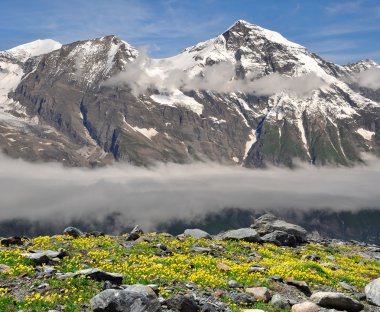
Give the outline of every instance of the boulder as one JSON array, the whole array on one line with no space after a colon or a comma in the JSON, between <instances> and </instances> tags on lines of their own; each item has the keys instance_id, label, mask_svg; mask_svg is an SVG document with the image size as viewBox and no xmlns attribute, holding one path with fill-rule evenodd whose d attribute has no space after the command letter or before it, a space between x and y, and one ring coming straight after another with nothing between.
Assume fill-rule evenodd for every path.
<instances>
[{"instance_id":1,"label":"boulder","mask_svg":"<svg viewBox=\"0 0 380 312\"><path fill-rule=\"evenodd\" d=\"M74 272L62 274L57 272L57 276L61 279L72 278L70 277L84 276L100 282L103 282L108 281L116 285L121 285L123 280L123 276L121 274L115 273L106 272L102 270L94 268L91 268L87 269L81 270Z\"/></svg>"},{"instance_id":2,"label":"boulder","mask_svg":"<svg viewBox=\"0 0 380 312\"><path fill-rule=\"evenodd\" d=\"M366 297L368 301L369 302L377 306L380 306L380 278L377 278L366 285L365 290Z\"/></svg>"},{"instance_id":3,"label":"boulder","mask_svg":"<svg viewBox=\"0 0 380 312\"><path fill-rule=\"evenodd\" d=\"M301 291L307 296L309 296L311 295L311 291L308 285L305 281L301 281L295 280L291 278L290 278L286 280L286 284L293 286L297 288Z\"/></svg>"},{"instance_id":4,"label":"boulder","mask_svg":"<svg viewBox=\"0 0 380 312\"><path fill-rule=\"evenodd\" d=\"M196 312L200 311L200 308L194 299L189 295L182 295L178 294L171 297L166 300L165 303L169 309L174 310L172 311L191 312Z\"/></svg>"},{"instance_id":5,"label":"boulder","mask_svg":"<svg viewBox=\"0 0 380 312\"><path fill-rule=\"evenodd\" d=\"M230 294L229 296L232 301L233 302L239 305L252 305L256 303L256 298L251 295L243 293L232 293L234 294Z\"/></svg>"},{"instance_id":6,"label":"boulder","mask_svg":"<svg viewBox=\"0 0 380 312\"><path fill-rule=\"evenodd\" d=\"M33 261L34 265L38 265L47 264L51 261L51 258L46 255L47 254L41 253L24 253L26 254L22 254L22 256L28 259Z\"/></svg>"},{"instance_id":7,"label":"boulder","mask_svg":"<svg viewBox=\"0 0 380 312\"><path fill-rule=\"evenodd\" d=\"M341 293L333 292L315 292L310 298L311 301L315 303L319 306L330 309L345 310L348 312L357 312L361 311L364 307L364 305L358 301L351 298Z\"/></svg>"},{"instance_id":8,"label":"boulder","mask_svg":"<svg viewBox=\"0 0 380 312\"><path fill-rule=\"evenodd\" d=\"M297 239L297 243L301 243L306 242L307 231L300 226L293 224L287 222L282 220L277 219L274 215L270 214L264 214L264 215L255 220L255 222L250 227L254 229L262 236L272 232L277 231L285 232L292 235Z\"/></svg>"},{"instance_id":9,"label":"boulder","mask_svg":"<svg viewBox=\"0 0 380 312\"><path fill-rule=\"evenodd\" d=\"M227 284L229 288L239 288L240 286L240 284L235 280L229 280Z\"/></svg>"},{"instance_id":10,"label":"boulder","mask_svg":"<svg viewBox=\"0 0 380 312\"><path fill-rule=\"evenodd\" d=\"M257 300L265 302L269 302L271 298L271 295L269 290L265 287L253 287L245 289L246 293L253 295Z\"/></svg>"},{"instance_id":11,"label":"boulder","mask_svg":"<svg viewBox=\"0 0 380 312\"><path fill-rule=\"evenodd\" d=\"M213 252L212 251L210 248L201 247L197 246L192 246L194 247L191 247L190 251L197 253L205 253L209 254Z\"/></svg>"},{"instance_id":12,"label":"boulder","mask_svg":"<svg viewBox=\"0 0 380 312\"><path fill-rule=\"evenodd\" d=\"M95 312L152 312L161 311L161 307L156 295L148 294L144 291L140 292L138 291L132 291L125 289L123 290L107 289L92 298L90 302L91 309Z\"/></svg>"},{"instance_id":13,"label":"boulder","mask_svg":"<svg viewBox=\"0 0 380 312\"><path fill-rule=\"evenodd\" d=\"M294 312L316 312L318 311L318 307L315 303L308 301L305 302L293 305L291 311Z\"/></svg>"},{"instance_id":14,"label":"boulder","mask_svg":"<svg viewBox=\"0 0 380 312\"><path fill-rule=\"evenodd\" d=\"M295 247L297 244L297 240L295 236L286 232L282 231L278 231L276 230L261 237L262 241L265 243L270 243L274 244L278 246L286 246Z\"/></svg>"},{"instance_id":15,"label":"boulder","mask_svg":"<svg viewBox=\"0 0 380 312\"><path fill-rule=\"evenodd\" d=\"M80 271L75 272L75 276L80 275L87 277L100 282L103 281L108 281L114 284L118 285L122 284L123 278L124 277L120 274L116 273L111 273L103 271L99 269L89 268L91 269L78 270Z\"/></svg>"},{"instance_id":16,"label":"boulder","mask_svg":"<svg viewBox=\"0 0 380 312\"><path fill-rule=\"evenodd\" d=\"M128 236L127 240L130 241L134 241L138 239L143 234L144 234L143 230L138 226L140 225L136 225L131 231Z\"/></svg>"},{"instance_id":17,"label":"boulder","mask_svg":"<svg viewBox=\"0 0 380 312\"><path fill-rule=\"evenodd\" d=\"M232 240L252 242L261 242L261 239L258 233L254 229L248 228L242 228L240 229L232 230L218 234L215 238L215 239L222 240Z\"/></svg>"},{"instance_id":18,"label":"boulder","mask_svg":"<svg viewBox=\"0 0 380 312\"><path fill-rule=\"evenodd\" d=\"M290 301L288 298L281 296L283 295L278 294L274 294L271 300L271 304L275 307L282 309L289 309L291 306Z\"/></svg>"},{"instance_id":19,"label":"boulder","mask_svg":"<svg viewBox=\"0 0 380 312\"><path fill-rule=\"evenodd\" d=\"M12 245L19 245L19 246L23 245L23 242L21 237L17 236L13 236L11 237L5 238L1 240L1 245L8 247Z\"/></svg>"},{"instance_id":20,"label":"boulder","mask_svg":"<svg viewBox=\"0 0 380 312\"><path fill-rule=\"evenodd\" d=\"M65 228L63 232L64 235L68 235L74 238L78 238L79 237L84 236L84 233L80 230L74 227L70 226L66 228Z\"/></svg>"},{"instance_id":21,"label":"boulder","mask_svg":"<svg viewBox=\"0 0 380 312\"><path fill-rule=\"evenodd\" d=\"M184 231L184 235L187 236L199 239L210 239L212 238L210 234L200 229L187 229Z\"/></svg>"}]
</instances>

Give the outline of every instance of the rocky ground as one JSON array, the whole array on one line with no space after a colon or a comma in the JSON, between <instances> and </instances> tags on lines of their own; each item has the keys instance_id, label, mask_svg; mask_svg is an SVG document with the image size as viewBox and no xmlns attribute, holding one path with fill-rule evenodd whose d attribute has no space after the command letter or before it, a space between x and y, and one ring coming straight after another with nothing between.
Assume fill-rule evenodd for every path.
<instances>
[{"instance_id":1,"label":"rocky ground","mask_svg":"<svg viewBox=\"0 0 380 312\"><path fill-rule=\"evenodd\" d=\"M0 258L0 311L195 311L242 311L269 312L366 311L371 312L380 311L380 247L353 241L347 242L331 239L324 239L310 235L301 227L278 219L271 215L263 215L251 227L229 231L212 236L202 230L190 229L177 236L164 233L145 233L138 227L121 236L109 236L99 232L83 233L75 228L66 228L62 235L36 237L32 239L15 237L1 239Z\"/></svg>"}]
</instances>

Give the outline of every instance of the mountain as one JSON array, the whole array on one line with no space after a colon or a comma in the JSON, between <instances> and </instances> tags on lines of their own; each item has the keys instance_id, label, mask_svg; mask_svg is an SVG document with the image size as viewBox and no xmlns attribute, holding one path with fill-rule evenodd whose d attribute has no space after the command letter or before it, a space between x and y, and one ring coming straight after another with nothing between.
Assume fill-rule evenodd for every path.
<instances>
[{"instance_id":1,"label":"mountain","mask_svg":"<svg viewBox=\"0 0 380 312\"><path fill-rule=\"evenodd\" d=\"M49 41L36 42L0 53L0 87L1 93L0 144L6 154L31 160L59 161L71 166L95 166L117 161L125 161L135 165L149 165L157 161L185 163L195 160L209 160L252 167L264 167L269 164L293 166L296 159L319 165L333 164L349 166L362 161L362 152L380 154L380 91L358 82L357 76L378 68L377 64L369 60L344 66L337 65L324 60L304 47L289 41L280 34L240 20L217 37L188 48L176 56L164 59L151 59L114 35L60 46Z\"/></svg>"}]
</instances>

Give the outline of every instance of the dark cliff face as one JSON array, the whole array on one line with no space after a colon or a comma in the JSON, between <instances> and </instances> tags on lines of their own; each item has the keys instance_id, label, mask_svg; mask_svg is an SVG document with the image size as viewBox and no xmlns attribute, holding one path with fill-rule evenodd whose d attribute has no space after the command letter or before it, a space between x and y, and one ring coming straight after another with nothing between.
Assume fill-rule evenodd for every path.
<instances>
[{"instance_id":1,"label":"dark cliff face","mask_svg":"<svg viewBox=\"0 0 380 312\"><path fill-rule=\"evenodd\" d=\"M106 83L108 79L128 70L130 64L136 62L139 52L128 44L113 36L72 43L45 55L24 62L24 73L28 73L10 96L21 106L28 117L38 118L38 125L30 126L37 132L44 127L52 128L48 154L32 153L34 159L63 161L70 165L83 165L107 163L112 160L126 161L136 165L149 165L157 161L185 163L195 160L210 160L225 163L237 163L249 167L264 167L269 164L293 166L296 159L320 165L331 164L350 165L361 161L361 152L369 152L379 155L380 125L379 91L368 89L345 83L347 77L354 71L366 70L368 66L340 66L326 62L303 47L288 41L280 35L240 20L219 37L187 49L173 59L186 59L180 71L198 70L197 75L203 75L205 68L228 61L234 64L236 78L241 79L255 75L255 79L275 73L292 78L312 73L328 81L328 85L320 88L305 96L298 96L281 90L271 95L263 95L247 90L243 92L196 90L179 90L169 93L153 85L137 96L127 84L110 85ZM18 148L27 143L20 139L20 144L8 149L10 155L27 158Z\"/></svg>"}]
</instances>

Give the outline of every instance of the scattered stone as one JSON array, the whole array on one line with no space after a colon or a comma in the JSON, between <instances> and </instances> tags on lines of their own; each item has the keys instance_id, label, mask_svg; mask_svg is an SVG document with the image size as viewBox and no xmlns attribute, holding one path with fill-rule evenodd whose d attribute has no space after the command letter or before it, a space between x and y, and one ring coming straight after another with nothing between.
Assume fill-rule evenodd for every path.
<instances>
[{"instance_id":1,"label":"scattered stone","mask_svg":"<svg viewBox=\"0 0 380 312\"><path fill-rule=\"evenodd\" d=\"M107 281L104 282L102 286L102 290L111 289L113 288L113 286L111 282L107 280Z\"/></svg>"},{"instance_id":2,"label":"scattered stone","mask_svg":"<svg viewBox=\"0 0 380 312\"><path fill-rule=\"evenodd\" d=\"M52 266L48 265L43 265L45 266L37 267L36 268L37 272L36 275L38 276L45 277L49 277L55 275L57 273L57 269Z\"/></svg>"},{"instance_id":3,"label":"scattered stone","mask_svg":"<svg viewBox=\"0 0 380 312\"><path fill-rule=\"evenodd\" d=\"M38 284L37 289L44 289L50 286L49 285L48 283L44 283L39 285Z\"/></svg>"},{"instance_id":4,"label":"scattered stone","mask_svg":"<svg viewBox=\"0 0 380 312\"><path fill-rule=\"evenodd\" d=\"M208 302L204 303L206 304L203 304L201 312L218 312L217 308L212 304Z\"/></svg>"},{"instance_id":5,"label":"scattered stone","mask_svg":"<svg viewBox=\"0 0 380 312\"><path fill-rule=\"evenodd\" d=\"M306 255L302 256L303 261L304 260L307 260L316 262L320 260L321 259L319 255L315 254L310 254L312 255Z\"/></svg>"},{"instance_id":6,"label":"scattered stone","mask_svg":"<svg viewBox=\"0 0 380 312\"><path fill-rule=\"evenodd\" d=\"M120 285L122 284L123 276L120 274L116 273L112 273L106 272L102 270L94 268L90 268L88 269L80 270L72 273L58 274L57 274L60 279L62 279L69 278L79 276L84 276L100 282L104 281L108 281L116 285Z\"/></svg>"},{"instance_id":7,"label":"scattered stone","mask_svg":"<svg viewBox=\"0 0 380 312\"><path fill-rule=\"evenodd\" d=\"M64 235L68 235L74 238L78 238L79 237L84 236L84 233L80 230L74 227L70 226L66 228L65 228L63 232Z\"/></svg>"},{"instance_id":8,"label":"scattered stone","mask_svg":"<svg viewBox=\"0 0 380 312\"><path fill-rule=\"evenodd\" d=\"M274 294L270 302L274 306L281 309L290 309L291 306L290 301L289 299L284 297L279 294Z\"/></svg>"},{"instance_id":9,"label":"scattered stone","mask_svg":"<svg viewBox=\"0 0 380 312\"><path fill-rule=\"evenodd\" d=\"M348 312L357 312L361 311L364 307L364 305L358 301L351 298L341 293L331 292L315 292L310 298L311 301L322 307L330 309L345 310Z\"/></svg>"},{"instance_id":10,"label":"scattered stone","mask_svg":"<svg viewBox=\"0 0 380 312\"><path fill-rule=\"evenodd\" d=\"M4 264L0 264L0 272L8 272L11 268L8 266Z\"/></svg>"},{"instance_id":11,"label":"scattered stone","mask_svg":"<svg viewBox=\"0 0 380 312\"><path fill-rule=\"evenodd\" d=\"M230 266L228 266L228 265L221 262L218 262L216 265L217 268L221 271L226 272L230 270Z\"/></svg>"},{"instance_id":12,"label":"scattered stone","mask_svg":"<svg viewBox=\"0 0 380 312\"><path fill-rule=\"evenodd\" d=\"M261 266L256 264L254 265L250 268L248 269L247 273L251 273L262 272L266 271L269 268L265 266Z\"/></svg>"},{"instance_id":13,"label":"scattered stone","mask_svg":"<svg viewBox=\"0 0 380 312\"><path fill-rule=\"evenodd\" d=\"M184 235L187 236L199 239L210 239L212 238L210 234L200 229L187 229L184 231Z\"/></svg>"},{"instance_id":14,"label":"scattered stone","mask_svg":"<svg viewBox=\"0 0 380 312\"><path fill-rule=\"evenodd\" d=\"M368 284L366 285L365 290L366 297L368 301L369 302L377 306L380 306L380 278L379 278L372 281Z\"/></svg>"},{"instance_id":15,"label":"scattered stone","mask_svg":"<svg viewBox=\"0 0 380 312\"><path fill-rule=\"evenodd\" d=\"M22 254L24 257L30 260L32 260L35 265L37 265L48 264L51 260L52 259L45 254L43 253L25 253L27 254Z\"/></svg>"},{"instance_id":16,"label":"scattered stone","mask_svg":"<svg viewBox=\"0 0 380 312\"><path fill-rule=\"evenodd\" d=\"M239 241L240 240L250 242L261 242L261 239L259 235L254 229L248 228L240 228L242 229L232 230L218 234L215 238L215 239L224 240L235 240Z\"/></svg>"},{"instance_id":17,"label":"scattered stone","mask_svg":"<svg viewBox=\"0 0 380 312\"><path fill-rule=\"evenodd\" d=\"M90 232L85 234L86 237L101 237L105 236L105 233L98 231L92 231Z\"/></svg>"},{"instance_id":18,"label":"scattered stone","mask_svg":"<svg viewBox=\"0 0 380 312\"><path fill-rule=\"evenodd\" d=\"M161 306L154 292L148 294L144 291L140 292L138 290L134 291L124 290L107 289L92 298L90 302L91 309L95 312L156 312L161 311Z\"/></svg>"},{"instance_id":19,"label":"scattered stone","mask_svg":"<svg viewBox=\"0 0 380 312\"><path fill-rule=\"evenodd\" d=\"M251 287L253 288L248 288L244 291L246 291L246 293L253 295L257 300L265 302L269 302L271 298L271 295L269 289L265 287Z\"/></svg>"},{"instance_id":20,"label":"scattered stone","mask_svg":"<svg viewBox=\"0 0 380 312\"><path fill-rule=\"evenodd\" d=\"M62 259L65 257L71 257L70 253L64 249L60 248L58 251L46 250L32 250L28 253L27 253L22 254L24 257L33 261L35 265L38 265L47 264L55 259Z\"/></svg>"},{"instance_id":21,"label":"scattered stone","mask_svg":"<svg viewBox=\"0 0 380 312\"><path fill-rule=\"evenodd\" d=\"M338 284L345 290L353 292L356 290L356 287L350 285L343 281L340 281Z\"/></svg>"},{"instance_id":22,"label":"scattered stone","mask_svg":"<svg viewBox=\"0 0 380 312\"><path fill-rule=\"evenodd\" d=\"M239 283L235 280L229 280L227 284L229 286L227 287L234 288L238 288L240 287Z\"/></svg>"},{"instance_id":23,"label":"scattered stone","mask_svg":"<svg viewBox=\"0 0 380 312\"><path fill-rule=\"evenodd\" d=\"M256 229L259 234L263 236L269 233L276 231L280 231L285 232L292 235L297 239L297 243L302 243L306 242L306 238L307 232L305 229L300 226L293 224L287 222L282 220L277 219L273 214L264 214L264 215L255 220L255 222L251 226L251 228Z\"/></svg>"},{"instance_id":24,"label":"scattered stone","mask_svg":"<svg viewBox=\"0 0 380 312\"><path fill-rule=\"evenodd\" d=\"M293 305L291 311L294 312L316 312L318 311L318 307L315 303L307 301L305 302Z\"/></svg>"},{"instance_id":25,"label":"scattered stone","mask_svg":"<svg viewBox=\"0 0 380 312\"><path fill-rule=\"evenodd\" d=\"M177 294L167 299L165 302L168 308L172 309L174 311L193 312L197 312L201 309L198 306L198 305L194 299L190 296Z\"/></svg>"},{"instance_id":26,"label":"scattered stone","mask_svg":"<svg viewBox=\"0 0 380 312\"><path fill-rule=\"evenodd\" d=\"M297 240L295 236L286 232L282 231L273 231L273 232L266 234L263 236L261 238L264 243L270 243L274 244L278 246L286 246L295 247L297 244Z\"/></svg>"},{"instance_id":27,"label":"scattered stone","mask_svg":"<svg viewBox=\"0 0 380 312\"><path fill-rule=\"evenodd\" d=\"M209 248L206 248L197 246L193 246L190 250L197 253L206 253L211 254L212 252L213 251Z\"/></svg>"},{"instance_id":28,"label":"scattered stone","mask_svg":"<svg viewBox=\"0 0 380 312\"><path fill-rule=\"evenodd\" d=\"M269 279L274 281L276 282L283 283L284 281L283 277L281 276L275 275L270 276L268 277Z\"/></svg>"},{"instance_id":29,"label":"scattered stone","mask_svg":"<svg viewBox=\"0 0 380 312\"><path fill-rule=\"evenodd\" d=\"M129 234L127 240L130 241L134 241L138 239L143 233L144 235L144 233L140 227L138 226L140 225L136 225Z\"/></svg>"},{"instance_id":30,"label":"scattered stone","mask_svg":"<svg viewBox=\"0 0 380 312\"><path fill-rule=\"evenodd\" d=\"M234 293L229 295L230 299L235 303L241 305L251 305L255 304L256 300L253 296L248 294L242 293Z\"/></svg>"},{"instance_id":31,"label":"scattered stone","mask_svg":"<svg viewBox=\"0 0 380 312\"><path fill-rule=\"evenodd\" d=\"M1 240L1 245L8 247L12 245L19 245L19 246L23 245L23 242L21 237L17 236L12 236L14 237L5 238Z\"/></svg>"},{"instance_id":32,"label":"scattered stone","mask_svg":"<svg viewBox=\"0 0 380 312\"><path fill-rule=\"evenodd\" d=\"M286 284L293 286L297 288L301 291L307 296L309 296L311 295L311 291L308 285L305 281L299 281L292 279L287 279L286 282Z\"/></svg>"}]
</instances>

